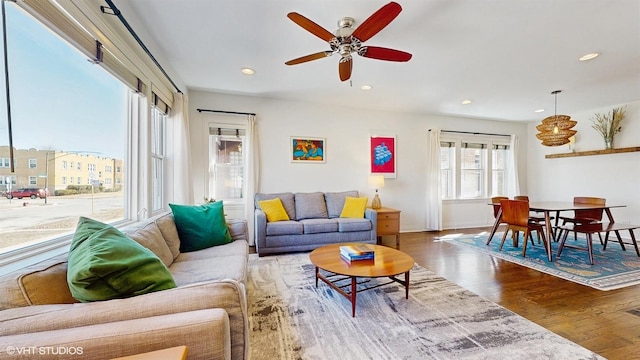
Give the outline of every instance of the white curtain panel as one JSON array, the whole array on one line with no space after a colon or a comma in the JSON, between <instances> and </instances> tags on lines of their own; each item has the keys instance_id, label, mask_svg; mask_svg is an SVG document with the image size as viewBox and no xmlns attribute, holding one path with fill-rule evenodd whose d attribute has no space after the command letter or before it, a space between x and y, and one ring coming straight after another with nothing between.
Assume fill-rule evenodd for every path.
<instances>
[{"instance_id":1,"label":"white curtain panel","mask_svg":"<svg viewBox=\"0 0 640 360\"><path fill-rule=\"evenodd\" d=\"M179 204L193 204L194 200L193 181L191 167L191 147L189 131L188 104L188 97L181 93L175 93L173 107L169 120L172 124L173 148L173 165L172 190L172 202Z\"/></svg>"},{"instance_id":2,"label":"white curtain panel","mask_svg":"<svg viewBox=\"0 0 640 360\"><path fill-rule=\"evenodd\" d=\"M440 129L431 129L428 133L427 146L426 187L426 228L430 230L442 230L442 201L441 186L440 182L441 178L440 170L441 166L440 161Z\"/></svg>"},{"instance_id":3,"label":"white curtain panel","mask_svg":"<svg viewBox=\"0 0 640 360\"><path fill-rule=\"evenodd\" d=\"M507 155L508 166L507 167L507 196L512 198L517 195L521 195L520 190L518 172L518 164L519 148L519 144L518 135L512 134L510 138L510 142L509 151Z\"/></svg>"},{"instance_id":4,"label":"white curtain panel","mask_svg":"<svg viewBox=\"0 0 640 360\"><path fill-rule=\"evenodd\" d=\"M255 245L254 227L254 199L256 191L259 187L260 169L260 160L258 134L255 115L247 115L247 122L247 145L248 145L247 156L249 157L246 178L247 178L246 189L247 194L245 208L245 218L247 219L249 238L249 243L251 246Z\"/></svg>"}]
</instances>

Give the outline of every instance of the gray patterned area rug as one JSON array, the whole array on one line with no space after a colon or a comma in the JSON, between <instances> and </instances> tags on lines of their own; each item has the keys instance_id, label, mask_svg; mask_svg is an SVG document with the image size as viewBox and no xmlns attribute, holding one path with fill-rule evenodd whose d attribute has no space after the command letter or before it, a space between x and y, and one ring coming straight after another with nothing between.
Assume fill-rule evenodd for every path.
<instances>
[{"instance_id":1,"label":"gray patterned area rug","mask_svg":"<svg viewBox=\"0 0 640 360\"><path fill-rule=\"evenodd\" d=\"M247 291L248 295L251 359L480 359L604 359L596 354L564 338L417 265L411 271L409 299L405 299L403 287L396 283L358 293L356 317L352 318L350 302L322 282L315 288L314 269L307 254L296 254L259 257L254 253L250 257Z\"/></svg>"}]
</instances>

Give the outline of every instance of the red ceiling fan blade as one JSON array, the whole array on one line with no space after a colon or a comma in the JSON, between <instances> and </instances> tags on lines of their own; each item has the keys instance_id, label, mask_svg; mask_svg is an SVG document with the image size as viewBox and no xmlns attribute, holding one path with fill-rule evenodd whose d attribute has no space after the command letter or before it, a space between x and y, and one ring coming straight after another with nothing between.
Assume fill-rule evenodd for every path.
<instances>
[{"instance_id":1,"label":"red ceiling fan blade","mask_svg":"<svg viewBox=\"0 0 640 360\"><path fill-rule=\"evenodd\" d=\"M370 46L359 48L358 53L361 56L369 58L389 61L404 62L408 61L412 58L412 54L398 50L380 47Z\"/></svg>"},{"instance_id":2,"label":"red ceiling fan blade","mask_svg":"<svg viewBox=\"0 0 640 360\"><path fill-rule=\"evenodd\" d=\"M381 8L364 21L361 25L358 26L352 34L352 36L358 39L362 42L364 42L375 35L385 27L394 19L398 16L402 9L402 8L397 2L391 2Z\"/></svg>"},{"instance_id":3,"label":"red ceiling fan blade","mask_svg":"<svg viewBox=\"0 0 640 360\"><path fill-rule=\"evenodd\" d=\"M288 65L294 65L327 57L332 55L334 53L331 51L324 51L316 53L315 53L287 61L285 64Z\"/></svg>"},{"instance_id":4,"label":"red ceiling fan blade","mask_svg":"<svg viewBox=\"0 0 640 360\"><path fill-rule=\"evenodd\" d=\"M339 66L339 71L340 79L341 81L345 81L349 79L351 75L352 71L353 61L352 63L352 58L353 57L349 56L348 57L344 57L340 59Z\"/></svg>"},{"instance_id":5,"label":"red ceiling fan blade","mask_svg":"<svg viewBox=\"0 0 640 360\"><path fill-rule=\"evenodd\" d=\"M336 36L319 25L305 17L295 12L291 12L287 14L287 17L306 30L318 37L328 42Z\"/></svg>"}]
</instances>

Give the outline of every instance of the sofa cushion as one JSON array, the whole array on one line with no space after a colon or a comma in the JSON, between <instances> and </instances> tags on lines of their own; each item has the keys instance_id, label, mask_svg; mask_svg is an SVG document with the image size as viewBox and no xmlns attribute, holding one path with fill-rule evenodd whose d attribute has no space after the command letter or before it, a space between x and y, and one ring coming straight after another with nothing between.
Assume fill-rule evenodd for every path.
<instances>
[{"instance_id":1,"label":"sofa cushion","mask_svg":"<svg viewBox=\"0 0 640 360\"><path fill-rule=\"evenodd\" d=\"M323 233L335 232L338 231L338 225L336 219L306 219L299 222L303 224L304 234Z\"/></svg>"},{"instance_id":2,"label":"sofa cushion","mask_svg":"<svg viewBox=\"0 0 640 360\"><path fill-rule=\"evenodd\" d=\"M280 198L274 198L274 199L258 201L262 211L266 214L267 221L271 222L284 221L290 220Z\"/></svg>"},{"instance_id":3,"label":"sofa cushion","mask_svg":"<svg viewBox=\"0 0 640 360\"><path fill-rule=\"evenodd\" d=\"M329 218L339 218L344 206L346 196L355 197L359 196L358 190L351 190L353 191L337 192L325 192L325 199Z\"/></svg>"},{"instance_id":4,"label":"sofa cushion","mask_svg":"<svg viewBox=\"0 0 640 360\"><path fill-rule=\"evenodd\" d=\"M180 241L180 252L186 252L195 251L214 246L229 243L232 239L225 221L223 205L222 201L214 202L196 206L169 204L172 210Z\"/></svg>"},{"instance_id":5,"label":"sofa cushion","mask_svg":"<svg viewBox=\"0 0 640 360\"><path fill-rule=\"evenodd\" d=\"M349 232L364 231L368 231L372 229L372 225L371 221L367 219L349 218L337 218L338 230L340 232Z\"/></svg>"},{"instance_id":6,"label":"sofa cushion","mask_svg":"<svg viewBox=\"0 0 640 360\"><path fill-rule=\"evenodd\" d=\"M151 251L162 260L162 261L167 267L173 262L174 258L172 253L164 239L160 230L155 222L152 222L145 225L145 226L130 234L127 235L138 243Z\"/></svg>"},{"instance_id":7,"label":"sofa cushion","mask_svg":"<svg viewBox=\"0 0 640 360\"><path fill-rule=\"evenodd\" d=\"M255 208L262 209L259 204L259 201L272 199L276 198L280 198L290 220L291 219L296 219L296 212L294 198L294 194L290 192L286 193L275 193L271 194L257 193L255 196Z\"/></svg>"},{"instance_id":8,"label":"sofa cushion","mask_svg":"<svg viewBox=\"0 0 640 360\"><path fill-rule=\"evenodd\" d=\"M313 193L296 193L295 198L296 220L311 219L324 218L328 218L327 207L324 198L324 194L321 192L315 192Z\"/></svg>"},{"instance_id":9,"label":"sofa cushion","mask_svg":"<svg viewBox=\"0 0 640 360\"><path fill-rule=\"evenodd\" d=\"M70 248L68 264L67 280L73 297L83 302L107 300L117 298L123 298L176 287L174 280L167 268L156 255L112 226L84 217L80 217Z\"/></svg>"},{"instance_id":10,"label":"sofa cushion","mask_svg":"<svg viewBox=\"0 0 640 360\"><path fill-rule=\"evenodd\" d=\"M164 239L172 254L174 259L180 254L180 241L178 233L172 213L168 213L160 216L155 220L155 222L163 236Z\"/></svg>"},{"instance_id":11,"label":"sofa cushion","mask_svg":"<svg viewBox=\"0 0 640 360\"><path fill-rule=\"evenodd\" d=\"M270 236L277 235L296 235L303 234L303 226L300 222L292 221L280 221L282 222L267 223L266 230L266 235Z\"/></svg>"},{"instance_id":12,"label":"sofa cushion","mask_svg":"<svg viewBox=\"0 0 640 360\"><path fill-rule=\"evenodd\" d=\"M346 197L344 207L340 215L341 218L364 218L364 215L368 199L367 197L358 198L350 197Z\"/></svg>"}]
</instances>

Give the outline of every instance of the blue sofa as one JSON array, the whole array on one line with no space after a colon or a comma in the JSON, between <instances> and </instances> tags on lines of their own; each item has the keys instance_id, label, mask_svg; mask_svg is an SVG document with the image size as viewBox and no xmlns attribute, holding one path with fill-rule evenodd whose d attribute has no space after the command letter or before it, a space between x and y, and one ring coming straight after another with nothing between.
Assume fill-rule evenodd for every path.
<instances>
[{"instance_id":1,"label":"blue sofa","mask_svg":"<svg viewBox=\"0 0 640 360\"><path fill-rule=\"evenodd\" d=\"M340 218L346 197L359 197L357 190L343 192L281 193L264 194L259 192L255 197L255 228L256 250L259 255L290 252L308 251L327 244L347 242L358 242L375 244L377 240L376 232L377 222L377 215L374 210L367 208L363 218ZM273 199L280 198L290 220L286 221L268 222L265 214L260 207L259 201Z\"/></svg>"}]
</instances>

